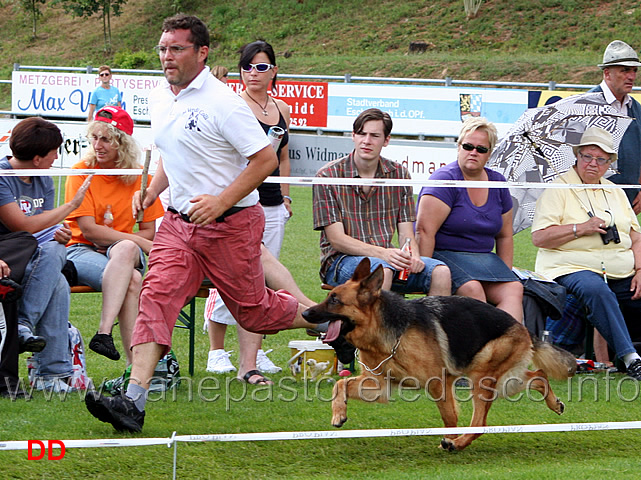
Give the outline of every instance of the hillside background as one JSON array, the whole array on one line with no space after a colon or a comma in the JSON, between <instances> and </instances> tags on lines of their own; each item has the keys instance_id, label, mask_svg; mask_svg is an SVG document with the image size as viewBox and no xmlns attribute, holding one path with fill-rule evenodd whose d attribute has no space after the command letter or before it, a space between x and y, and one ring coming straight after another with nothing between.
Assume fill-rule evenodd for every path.
<instances>
[{"instance_id":1,"label":"hillside background","mask_svg":"<svg viewBox=\"0 0 641 480\"><path fill-rule=\"evenodd\" d=\"M122 15L111 17L112 51L105 51L102 19L98 14L88 18L73 17L52 0L37 5L42 14L37 22L37 37L32 36L32 18L21 6L29 0L0 0L0 79L9 79L15 62L25 65L96 66L105 63L117 68L160 68L152 49L159 39L162 19L178 11L196 14L210 26L214 43L209 64L222 64L236 72L237 49L245 43L261 38L270 42L280 55L278 62L282 73L441 78L448 76L459 79L595 84L600 80L599 64L605 47L613 39L623 39L637 49L641 48L641 1L557 0L484 0L476 18L466 18L463 0L247 0L129 0L122 7ZM421 54L408 54L408 45L414 41L427 42L428 50Z\"/></svg>"}]
</instances>

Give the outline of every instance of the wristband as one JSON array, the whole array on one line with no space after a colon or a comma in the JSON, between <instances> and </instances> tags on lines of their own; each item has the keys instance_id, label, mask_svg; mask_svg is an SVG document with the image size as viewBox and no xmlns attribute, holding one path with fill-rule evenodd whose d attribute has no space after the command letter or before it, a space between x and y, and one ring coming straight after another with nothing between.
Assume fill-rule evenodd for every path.
<instances>
[{"instance_id":1,"label":"wristband","mask_svg":"<svg viewBox=\"0 0 641 480\"><path fill-rule=\"evenodd\" d=\"M291 197L287 195L283 195L283 199L285 199L289 200L290 203L294 203L293 202Z\"/></svg>"},{"instance_id":2,"label":"wristband","mask_svg":"<svg viewBox=\"0 0 641 480\"><path fill-rule=\"evenodd\" d=\"M573 224L573 234L575 239L578 238L577 231L577 225L575 224Z\"/></svg>"}]
</instances>

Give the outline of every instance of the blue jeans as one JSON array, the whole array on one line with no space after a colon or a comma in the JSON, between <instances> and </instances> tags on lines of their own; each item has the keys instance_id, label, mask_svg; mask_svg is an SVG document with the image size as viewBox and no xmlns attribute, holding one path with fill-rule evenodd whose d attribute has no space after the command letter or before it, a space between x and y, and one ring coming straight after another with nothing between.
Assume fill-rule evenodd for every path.
<instances>
[{"instance_id":1,"label":"blue jeans","mask_svg":"<svg viewBox=\"0 0 641 480\"><path fill-rule=\"evenodd\" d=\"M419 273L410 273L406 283L393 282L391 290L402 294L407 293L422 292L428 295L430 287L432 272L436 266L446 264L442 262L429 257L421 257L425 264L425 269ZM326 274L325 283L336 286L344 283L351 279L356 268L362 260L367 257L360 256L343 255L333 262ZM372 273L379 265L392 270L397 270L386 262L376 257L369 257Z\"/></svg>"},{"instance_id":2,"label":"blue jeans","mask_svg":"<svg viewBox=\"0 0 641 480\"><path fill-rule=\"evenodd\" d=\"M102 292L102 283L104 271L110 258L110 252L112 247L119 242L116 242L107 249L106 253L97 252L95 247L86 244L78 243L67 247L66 252L67 259L73 262L77 272L78 278L78 284L89 286L95 290ZM147 264L147 259L142 249L140 249L139 254L140 266L136 268L143 277Z\"/></svg>"},{"instance_id":3,"label":"blue jeans","mask_svg":"<svg viewBox=\"0 0 641 480\"><path fill-rule=\"evenodd\" d=\"M614 280L609 280L605 283L602 275L591 271L582 271L565 275L555 278L556 282L562 285L575 296L576 296L587 310L587 318L601 334L615 353L618 358L636 351L632 343L620 304L633 303L637 304L637 311L641 306L641 301L631 301L630 283L630 279Z\"/></svg>"},{"instance_id":4,"label":"blue jeans","mask_svg":"<svg viewBox=\"0 0 641 480\"><path fill-rule=\"evenodd\" d=\"M69 348L68 325L70 302L70 287L61 271L66 261L66 251L65 246L55 241L49 241L39 246L33 255L26 268L23 283L23 294L19 302L18 311L18 323L28 327L37 335L45 337L47 343L45 348L41 352L34 354L39 366L36 375L47 377L66 377L71 375L73 370Z\"/></svg>"}]
</instances>

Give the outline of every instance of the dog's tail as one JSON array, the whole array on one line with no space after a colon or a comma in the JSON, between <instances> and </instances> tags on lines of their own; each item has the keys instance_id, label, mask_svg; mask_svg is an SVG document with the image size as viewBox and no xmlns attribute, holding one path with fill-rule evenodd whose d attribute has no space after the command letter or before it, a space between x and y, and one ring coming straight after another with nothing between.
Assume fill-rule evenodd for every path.
<instances>
[{"instance_id":1,"label":"dog's tail","mask_svg":"<svg viewBox=\"0 0 641 480\"><path fill-rule=\"evenodd\" d=\"M577 366L576 358L570 353L550 343L544 343L531 334L534 351L533 362L536 368L543 370L549 377L558 380L563 380L572 376L575 374Z\"/></svg>"}]
</instances>

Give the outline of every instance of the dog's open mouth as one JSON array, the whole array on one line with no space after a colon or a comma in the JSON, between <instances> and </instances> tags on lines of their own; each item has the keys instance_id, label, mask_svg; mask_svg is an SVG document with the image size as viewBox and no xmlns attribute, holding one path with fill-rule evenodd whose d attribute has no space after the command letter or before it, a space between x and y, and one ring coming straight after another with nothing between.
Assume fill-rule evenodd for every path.
<instances>
[{"instance_id":1,"label":"dog's open mouth","mask_svg":"<svg viewBox=\"0 0 641 480\"><path fill-rule=\"evenodd\" d=\"M342 324L341 320L334 320L329 323L327 331L322 339L323 343L329 343L334 341L340 336Z\"/></svg>"}]
</instances>

